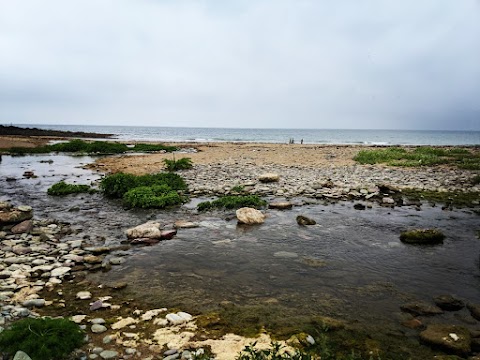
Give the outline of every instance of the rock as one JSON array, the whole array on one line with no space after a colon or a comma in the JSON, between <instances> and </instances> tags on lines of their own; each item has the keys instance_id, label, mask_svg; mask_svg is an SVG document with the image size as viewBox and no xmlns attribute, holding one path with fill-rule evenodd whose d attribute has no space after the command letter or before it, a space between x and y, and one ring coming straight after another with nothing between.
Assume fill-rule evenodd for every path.
<instances>
[{"instance_id":1,"label":"rock","mask_svg":"<svg viewBox=\"0 0 480 360\"><path fill-rule=\"evenodd\" d=\"M87 291L81 291L76 294L76 298L80 299L81 300L88 300L92 298L92 296L91 292Z\"/></svg>"},{"instance_id":2,"label":"rock","mask_svg":"<svg viewBox=\"0 0 480 360\"><path fill-rule=\"evenodd\" d=\"M309 225L316 225L316 221L312 219L302 215L298 215L296 218L297 224L302 226Z\"/></svg>"},{"instance_id":3,"label":"rock","mask_svg":"<svg viewBox=\"0 0 480 360\"><path fill-rule=\"evenodd\" d=\"M453 325L435 324L427 325L427 329L420 333L420 339L427 344L434 347L438 347L448 353L463 356L467 355L471 350L471 339L470 332L464 327Z\"/></svg>"},{"instance_id":4,"label":"rock","mask_svg":"<svg viewBox=\"0 0 480 360\"><path fill-rule=\"evenodd\" d=\"M433 298L434 301L437 306L443 310L450 311L455 311L460 310L465 307L465 303L461 300L452 296L453 295L441 295Z\"/></svg>"},{"instance_id":5,"label":"rock","mask_svg":"<svg viewBox=\"0 0 480 360\"><path fill-rule=\"evenodd\" d=\"M359 210L365 210L366 208L366 206L365 205L360 203L357 203L353 205L354 209Z\"/></svg>"},{"instance_id":6,"label":"rock","mask_svg":"<svg viewBox=\"0 0 480 360\"><path fill-rule=\"evenodd\" d=\"M166 318L171 324L176 325L180 325L188 321L184 318L175 313L170 313L166 315Z\"/></svg>"},{"instance_id":7,"label":"rock","mask_svg":"<svg viewBox=\"0 0 480 360\"><path fill-rule=\"evenodd\" d=\"M108 253L112 250L110 249L112 248L103 246L101 247L89 247L85 248L85 251L87 251L95 255L98 255Z\"/></svg>"},{"instance_id":8,"label":"rock","mask_svg":"<svg viewBox=\"0 0 480 360\"><path fill-rule=\"evenodd\" d=\"M14 234L28 233L29 232L33 229L33 222L30 220L25 220L21 222L13 227L12 226L11 232Z\"/></svg>"},{"instance_id":9,"label":"rock","mask_svg":"<svg viewBox=\"0 0 480 360\"><path fill-rule=\"evenodd\" d=\"M174 223L174 227L177 229L184 228L184 229L191 228L195 228L199 226L199 224L194 222L190 222L181 220L179 220Z\"/></svg>"},{"instance_id":10,"label":"rock","mask_svg":"<svg viewBox=\"0 0 480 360\"><path fill-rule=\"evenodd\" d=\"M14 356L13 360L32 360L25 352L21 351L17 351Z\"/></svg>"},{"instance_id":11,"label":"rock","mask_svg":"<svg viewBox=\"0 0 480 360\"><path fill-rule=\"evenodd\" d=\"M280 178L280 177L278 174L274 173L267 173L260 175L258 179L260 182L265 183L278 182Z\"/></svg>"},{"instance_id":12,"label":"rock","mask_svg":"<svg viewBox=\"0 0 480 360\"><path fill-rule=\"evenodd\" d=\"M32 211L22 211L17 208L15 209L12 209L4 211L0 211L0 226L10 224L16 224L32 218L33 216Z\"/></svg>"},{"instance_id":13,"label":"rock","mask_svg":"<svg viewBox=\"0 0 480 360\"><path fill-rule=\"evenodd\" d=\"M45 306L46 301L44 300L46 299L31 299L23 302L22 305L27 308L38 307L36 308Z\"/></svg>"},{"instance_id":14,"label":"rock","mask_svg":"<svg viewBox=\"0 0 480 360\"><path fill-rule=\"evenodd\" d=\"M298 256L298 254L293 252L281 251L277 252L275 252L273 256L279 258L297 258Z\"/></svg>"},{"instance_id":15,"label":"rock","mask_svg":"<svg viewBox=\"0 0 480 360\"><path fill-rule=\"evenodd\" d=\"M175 353L175 354L168 356L164 357L163 360L175 360L179 358L180 358L180 354L179 353Z\"/></svg>"},{"instance_id":16,"label":"rock","mask_svg":"<svg viewBox=\"0 0 480 360\"><path fill-rule=\"evenodd\" d=\"M105 319L101 318L95 318L89 321L93 324L105 324L106 320L105 322Z\"/></svg>"},{"instance_id":17,"label":"rock","mask_svg":"<svg viewBox=\"0 0 480 360\"><path fill-rule=\"evenodd\" d=\"M103 308L103 304L102 300L98 300L90 304L90 310L93 311L98 310L102 308Z\"/></svg>"},{"instance_id":18,"label":"rock","mask_svg":"<svg viewBox=\"0 0 480 360\"><path fill-rule=\"evenodd\" d=\"M470 312L471 316L475 318L476 320L480 321L480 304L467 303L467 307Z\"/></svg>"},{"instance_id":19,"label":"rock","mask_svg":"<svg viewBox=\"0 0 480 360\"><path fill-rule=\"evenodd\" d=\"M10 210L12 207L12 205L7 201L0 201L0 211Z\"/></svg>"},{"instance_id":20,"label":"rock","mask_svg":"<svg viewBox=\"0 0 480 360\"><path fill-rule=\"evenodd\" d=\"M136 245L153 245L158 243L159 241L160 243L160 239L146 238L138 238L130 241L131 244Z\"/></svg>"},{"instance_id":21,"label":"rock","mask_svg":"<svg viewBox=\"0 0 480 360\"><path fill-rule=\"evenodd\" d=\"M160 240L169 240L173 238L177 233L177 230L163 230L162 232L161 230L161 235Z\"/></svg>"},{"instance_id":22,"label":"rock","mask_svg":"<svg viewBox=\"0 0 480 360\"><path fill-rule=\"evenodd\" d=\"M118 290L126 288L129 285L125 282L118 282L111 284L107 285L107 287L116 290Z\"/></svg>"},{"instance_id":23,"label":"rock","mask_svg":"<svg viewBox=\"0 0 480 360\"><path fill-rule=\"evenodd\" d=\"M444 312L438 307L428 303L420 302L421 301L417 302L414 302L406 304L401 306L401 310L412 314L416 316L429 316L441 314Z\"/></svg>"},{"instance_id":24,"label":"rock","mask_svg":"<svg viewBox=\"0 0 480 360\"><path fill-rule=\"evenodd\" d=\"M159 239L161 238L161 225L157 222L149 221L149 222L139 225L133 228L128 229L126 232L127 237L130 239L144 238Z\"/></svg>"},{"instance_id":25,"label":"rock","mask_svg":"<svg viewBox=\"0 0 480 360\"><path fill-rule=\"evenodd\" d=\"M434 229L417 229L413 230L402 232L400 236L400 240L405 243L410 244L442 244L445 237L443 233L438 230Z\"/></svg>"},{"instance_id":26,"label":"rock","mask_svg":"<svg viewBox=\"0 0 480 360\"><path fill-rule=\"evenodd\" d=\"M278 202L273 202L269 203L269 208L274 209L281 209L279 210L291 209L293 205L292 203L284 201L285 202L280 201Z\"/></svg>"},{"instance_id":27,"label":"rock","mask_svg":"<svg viewBox=\"0 0 480 360\"><path fill-rule=\"evenodd\" d=\"M35 176L35 175L33 171L26 171L23 173L23 177L30 178L36 177Z\"/></svg>"},{"instance_id":28,"label":"rock","mask_svg":"<svg viewBox=\"0 0 480 360\"><path fill-rule=\"evenodd\" d=\"M118 357L118 352L111 350L104 350L99 354L102 359L106 360L110 359L114 359Z\"/></svg>"},{"instance_id":29,"label":"rock","mask_svg":"<svg viewBox=\"0 0 480 360\"><path fill-rule=\"evenodd\" d=\"M395 204L395 200L393 198L385 197L383 198L382 199L382 204L389 205L393 205Z\"/></svg>"},{"instance_id":30,"label":"rock","mask_svg":"<svg viewBox=\"0 0 480 360\"><path fill-rule=\"evenodd\" d=\"M260 224L264 223L265 219L265 215L260 211L252 208L245 207L237 210L236 213L237 219L239 223L241 223L251 225L256 224Z\"/></svg>"},{"instance_id":31,"label":"rock","mask_svg":"<svg viewBox=\"0 0 480 360\"><path fill-rule=\"evenodd\" d=\"M184 319L187 322L192 320L193 318L194 317L190 314L185 312L177 312L177 315Z\"/></svg>"},{"instance_id":32,"label":"rock","mask_svg":"<svg viewBox=\"0 0 480 360\"><path fill-rule=\"evenodd\" d=\"M108 330L104 325L99 324L95 324L91 326L91 330L92 332L97 334L102 333Z\"/></svg>"},{"instance_id":33,"label":"rock","mask_svg":"<svg viewBox=\"0 0 480 360\"><path fill-rule=\"evenodd\" d=\"M90 256L85 256L83 259L84 262L88 264L98 264L102 263L103 259L103 258L98 256L92 255L88 255Z\"/></svg>"},{"instance_id":34,"label":"rock","mask_svg":"<svg viewBox=\"0 0 480 360\"><path fill-rule=\"evenodd\" d=\"M418 319L417 318L413 318L413 319L403 321L401 324L406 327L412 329L418 329L423 327L423 323Z\"/></svg>"},{"instance_id":35,"label":"rock","mask_svg":"<svg viewBox=\"0 0 480 360\"><path fill-rule=\"evenodd\" d=\"M71 320L76 323L78 324L82 322L86 317L86 315L75 315L71 317Z\"/></svg>"},{"instance_id":36,"label":"rock","mask_svg":"<svg viewBox=\"0 0 480 360\"><path fill-rule=\"evenodd\" d=\"M130 317L128 317L123 319L122 319L113 324L112 324L111 328L114 330L117 330L125 327L136 323L136 320Z\"/></svg>"},{"instance_id":37,"label":"rock","mask_svg":"<svg viewBox=\"0 0 480 360\"><path fill-rule=\"evenodd\" d=\"M51 272L51 276L56 278L64 276L66 273L70 272L71 268L69 267L59 267L57 268L52 270Z\"/></svg>"}]
</instances>

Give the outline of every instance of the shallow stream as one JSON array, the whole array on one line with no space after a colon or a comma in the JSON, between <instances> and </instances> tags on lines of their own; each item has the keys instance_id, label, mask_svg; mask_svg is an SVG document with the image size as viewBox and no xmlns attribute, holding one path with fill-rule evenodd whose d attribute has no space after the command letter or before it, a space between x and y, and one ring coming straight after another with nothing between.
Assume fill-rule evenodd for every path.
<instances>
[{"instance_id":1,"label":"shallow stream","mask_svg":"<svg viewBox=\"0 0 480 360\"><path fill-rule=\"evenodd\" d=\"M0 199L33 206L37 217L48 217L71 223L78 233L66 238L88 236L95 245L110 245L125 241L124 230L149 220L156 220L167 225L181 219L199 222L200 227L192 229L180 229L174 238L149 247L136 247L129 251L125 262L106 273L94 273L91 278L103 283L125 281L129 283L129 292L154 307L176 307L196 314L217 309L220 303L227 301L240 305L278 306L285 309L285 316L322 315L343 319L366 330L416 336L418 332L402 327L399 323L411 317L400 311L400 305L410 301L422 300L432 303L432 296L447 294L455 295L466 301L480 302L480 271L479 266L480 240L476 237L480 227L479 216L468 210L445 211L438 207L423 206L420 212L413 207L389 208L377 206L363 211L353 210L353 203L347 202L327 205L317 204L298 206L286 211L268 210L266 222L259 226L238 226L232 212L219 212L199 214L188 205L173 211L125 211L118 201L105 200L100 194L68 196L64 198L46 196L47 187L61 180L85 184L97 181L100 176L80 167L94 160L89 157L75 157L55 155L16 157L4 156L0 165ZM399 233L407 228L439 228L447 236L443 246L413 246L400 243ZM435 317L434 321L467 326L473 329L480 329L466 309ZM302 227L296 224L296 216L301 214L315 219L318 225ZM33 170L38 177L29 179L21 177L25 170Z\"/></svg>"}]
</instances>

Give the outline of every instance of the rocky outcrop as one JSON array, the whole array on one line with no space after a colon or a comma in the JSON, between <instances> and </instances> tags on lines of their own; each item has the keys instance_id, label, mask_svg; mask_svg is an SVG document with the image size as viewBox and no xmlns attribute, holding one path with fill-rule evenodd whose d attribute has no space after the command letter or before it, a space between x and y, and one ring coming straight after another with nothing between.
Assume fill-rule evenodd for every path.
<instances>
[{"instance_id":1,"label":"rocky outcrop","mask_svg":"<svg viewBox=\"0 0 480 360\"><path fill-rule=\"evenodd\" d=\"M256 224L260 224L264 223L265 219L265 215L260 211L256 209L252 208L244 207L245 208L241 208L236 211L236 216L239 223L250 225Z\"/></svg>"},{"instance_id":2,"label":"rocky outcrop","mask_svg":"<svg viewBox=\"0 0 480 360\"><path fill-rule=\"evenodd\" d=\"M468 355L471 350L471 336L469 330L461 326L438 324L432 324L427 327L427 329L420 333L420 339L425 343L435 348L439 348L449 353L462 356Z\"/></svg>"}]
</instances>

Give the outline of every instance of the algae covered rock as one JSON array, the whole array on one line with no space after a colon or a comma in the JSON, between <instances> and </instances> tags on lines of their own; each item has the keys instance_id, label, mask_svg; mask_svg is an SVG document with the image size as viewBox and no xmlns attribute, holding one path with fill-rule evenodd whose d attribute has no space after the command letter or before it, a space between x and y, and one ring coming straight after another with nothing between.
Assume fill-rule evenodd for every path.
<instances>
[{"instance_id":1,"label":"algae covered rock","mask_svg":"<svg viewBox=\"0 0 480 360\"><path fill-rule=\"evenodd\" d=\"M469 330L463 327L454 325L436 324L432 324L427 327L427 329L420 333L420 337L423 342L433 347L441 349L448 353L463 356L471 352L471 336Z\"/></svg>"},{"instance_id":2,"label":"algae covered rock","mask_svg":"<svg viewBox=\"0 0 480 360\"><path fill-rule=\"evenodd\" d=\"M445 235L440 231L436 229L416 229L402 232L400 236L400 240L405 243L410 244L441 244L445 238Z\"/></svg>"},{"instance_id":3,"label":"algae covered rock","mask_svg":"<svg viewBox=\"0 0 480 360\"><path fill-rule=\"evenodd\" d=\"M309 225L316 225L316 221L312 219L302 215L298 215L296 218L297 223L302 226Z\"/></svg>"}]
</instances>

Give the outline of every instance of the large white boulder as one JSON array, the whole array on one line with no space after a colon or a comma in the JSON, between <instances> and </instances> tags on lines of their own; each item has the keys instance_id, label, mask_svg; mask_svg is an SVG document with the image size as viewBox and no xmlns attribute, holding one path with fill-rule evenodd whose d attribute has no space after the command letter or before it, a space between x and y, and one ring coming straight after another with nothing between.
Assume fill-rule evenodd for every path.
<instances>
[{"instance_id":1,"label":"large white boulder","mask_svg":"<svg viewBox=\"0 0 480 360\"><path fill-rule=\"evenodd\" d=\"M262 224L265 220L265 215L260 211L253 208L243 207L245 208L241 208L236 211L236 215L239 223L248 224L250 225L255 224Z\"/></svg>"},{"instance_id":2,"label":"large white boulder","mask_svg":"<svg viewBox=\"0 0 480 360\"><path fill-rule=\"evenodd\" d=\"M149 222L142 224L130 229L126 230L126 234L129 239L146 238L156 239L160 239L162 235L161 230L161 225L157 222L149 221Z\"/></svg>"}]
</instances>

